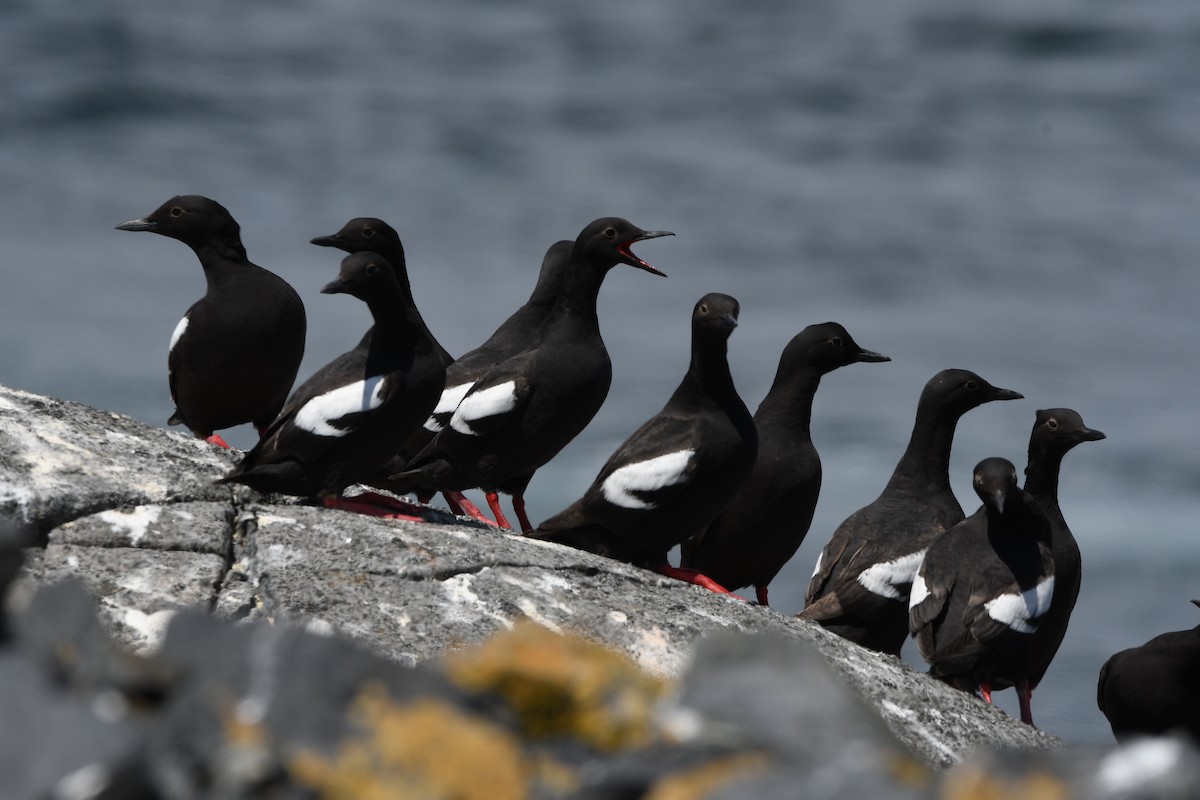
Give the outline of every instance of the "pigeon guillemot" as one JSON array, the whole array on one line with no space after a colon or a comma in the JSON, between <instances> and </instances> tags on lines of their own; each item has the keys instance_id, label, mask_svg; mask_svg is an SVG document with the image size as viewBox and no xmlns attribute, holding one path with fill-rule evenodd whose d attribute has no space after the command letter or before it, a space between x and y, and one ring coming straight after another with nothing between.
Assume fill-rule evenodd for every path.
<instances>
[{"instance_id":1,"label":"pigeon guillemot","mask_svg":"<svg viewBox=\"0 0 1200 800\"><path fill-rule=\"evenodd\" d=\"M727 360L727 341L737 322L739 307L735 298L715 292L700 299L692 314L691 362L683 380L662 410L647 421L611 456L582 498L526 535L539 539L561 543L639 565L720 591L727 591L694 570L671 568L666 561L669 549L702 532L748 478L755 461L758 439L754 421L734 387Z\"/></svg>"},{"instance_id":2,"label":"pigeon guillemot","mask_svg":"<svg viewBox=\"0 0 1200 800\"><path fill-rule=\"evenodd\" d=\"M445 370L432 338L427 334L412 303L408 301L391 266L380 255L365 252L348 255L342 262L338 278L322 289L323 294L347 293L367 303L375 323L355 348L325 365L299 387L257 445L247 453L243 461L220 482L242 483L260 491L315 497L332 506L371 512L360 503L339 499L343 488L371 477L394 456L402 442L427 418L443 387Z\"/></svg>"},{"instance_id":3,"label":"pigeon guillemot","mask_svg":"<svg viewBox=\"0 0 1200 800\"><path fill-rule=\"evenodd\" d=\"M1031 693L1040 683L1063 641L1081 586L1081 558L1079 546L1065 520L1058 501L1058 486L1061 463L1066 453L1081 442L1103 440L1106 434L1086 426L1078 413L1068 408L1038 410L1029 443L1024 490L1037 501L1050 520L1055 582L1051 607L1033 634L1033 670L1026 689ZM1031 697L1025 697L1025 702L1031 705Z\"/></svg>"},{"instance_id":4,"label":"pigeon guillemot","mask_svg":"<svg viewBox=\"0 0 1200 800\"><path fill-rule=\"evenodd\" d=\"M933 540L965 517L950 485L948 470L954 433L960 416L986 402L1022 398L1020 393L995 387L971 371L954 369L939 372L923 387L909 444L880 497L854 513L839 526L819 557L806 594L806 607L798 616L820 622L824 627L863 646L898 656L908 633L908 592L924 551Z\"/></svg>"},{"instance_id":5,"label":"pigeon guillemot","mask_svg":"<svg viewBox=\"0 0 1200 800\"><path fill-rule=\"evenodd\" d=\"M1163 735L1175 730L1185 730L1200 743L1200 697L1195 688L1196 677L1200 674L1200 625L1192 629L1164 633L1137 647L1120 651L1108 659L1100 671L1097 689L1097 704L1109 722L1114 736L1119 739L1139 735ZM1194 604L1200 607L1200 600L1192 600Z\"/></svg>"},{"instance_id":6,"label":"pigeon guillemot","mask_svg":"<svg viewBox=\"0 0 1200 800\"><path fill-rule=\"evenodd\" d=\"M972 487L983 502L980 509L929 544L911 589L908 627L933 674L969 692L979 689L989 704L993 684L1001 681L1018 689L1022 721L1033 725L1026 689L1032 670L1033 634L1051 607L1055 584L1054 565L1050 547L1050 520L1037 502L1017 486L1016 466L1004 458L986 458L975 467Z\"/></svg>"},{"instance_id":7,"label":"pigeon guillemot","mask_svg":"<svg viewBox=\"0 0 1200 800\"><path fill-rule=\"evenodd\" d=\"M568 240L560 240L547 249L533 292L527 302L502 323L483 344L459 358L447 368L446 386L433 413L414 439L422 439L424 445L446 427L462 399L476 382L482 378L498 363L537 345L545 322L559 293L574 244ZM531 529L523 498L524 488L532 477L531 471L522 484L510 480L514 509L523 530ZM478 513L471 504L464 503L460 493L452 492L446 498L456 513L465 508L478 518Z\"/></svg>"},{"instance_id":8,"label":"pigeon guillemot","mask_svg":"<svg viewBox=\"0 0 1200 800\"><path fill-rule=\"evenodd\" d=\"M351 219L335 234L312 238L309 243L320 246L333 247L348 253L373 252L383 257L391 266L399 283L402 294L415 311L425 335L431 340L444 366L448 367L454 360L430 332L413 299L404 248L399 235L394 228L381 219L365 217Z\"/></svg>"},{"instance_id":9,"label":"pigeon guillemot","mask_svg":"<svg viewBox=\"0 0 1200 800\"><path fill-rule=\"evenodd\" d=\"M758 456L749 480L703 533L684 544L681 566L698 570L726 588L735 589L754 584L759 604L767 605L767 585L799 548L811 524L821 485L821 462L811 439L810 426L813 399L823 375L855 362L889 362L889 357L861 348L841 324L831 322L807 327L790 341L782 353L773 385L754 415L759 444Z\"/></svg>"},{"instance_id":10,"label":"pigeon guillemot","mask_svg":"<svg viewBox=\"0 0 1200 800\"><path fill-rule=\"evenodd\" d=\"M135 219L116 226L118 230L152 232L182 241L194 251L204 269L207 286L205 295L188 309L171 336L168 359L170 393L176 408L168 424L184 424L196 436L227 447L216 431L252 422L261 435L283 407L299 369L305 346L306 320L303 303L291 286L278 276L250 262L240 238L240 228L227 209L205 196L174 196L144 219Z\"/></svg>"},{"instance_id":11,"label":"pigeon guillemot","mask_svg":"<svg viewBox=\"0 0 1200 800\"><path fill-rule=\"evenodd\" d=\"M404 471L392 476L392 489L402 492L416 490L457 491L477 487L483 490L500 526L510 528L500 508L498 492L509 493L520 499L533 473L551 459L590 422L606 398L611 381L611 363L600 333L596 309L599 290L608 271L619 262L659 275L664 274L633 254L630 245L648 239L672 234L664 231L645 231L621 218L599 218L584 228L573 245L559 294L534 345L493 365L461 398L448 423Z\"/></svg>"}]
</instances>

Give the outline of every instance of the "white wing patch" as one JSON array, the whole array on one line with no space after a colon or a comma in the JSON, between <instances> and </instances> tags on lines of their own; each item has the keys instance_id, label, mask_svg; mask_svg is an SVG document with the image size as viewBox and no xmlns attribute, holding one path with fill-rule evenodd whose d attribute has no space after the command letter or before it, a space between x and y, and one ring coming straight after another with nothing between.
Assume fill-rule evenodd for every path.
<instances>
[{"instance_id":1,"label":"white wing patch","mask_svg":"<svg viewBox=\"0 0 1200 800\"><path fill-rule=\"evenodd\" d=\"M189 322L189 317L183 316L175 328L171 337L169 345L168 352L172 352L182 337L188 326Z\"/></svg>"},{"instance_id":2,"label":"white wing patch","mask_svg":"<svg viewBox=\"0 0 1200 800\"><path fill-rule=\"evenodd\" d=\"M822 549L822 552L818 554L818 558L811 577L815 577L821 570L822 563L824 552Z\"/></svg>"},{"instance_id":3,"label":"white wing patch","mask_svg":"<svg viewBox=\"0 0 1200 800\"><path fill-rule=\"evenodd\" d=\"M350 414L365 412L378 408L382 402L382 392L384 388L384 376L377 376L343 386L309 400L299 409L294 418L294 425L317 436L338 437L344 436L350 431L333 426L331 423Z\"/></svg>"},{"instance_id":4,"label":"white wing patch","mask_svg":"<svg viewBox=\"0 0 1200 800\"><path fill-rule=\"evenodd\" d=\"M437 420L435 415L448 413L455 411L463 398L474 384L468 383L445 388L430 416L422 426L434 434L443 429L443 425Z\"/></svg>"},{"instance_id":5,"label":"white wing patch","mask_svg":"<svg viewBox=\"0 0 1200 800\"><path fill-rule=\"evenodd\" d=\"M874 594L890 599L899 600L902 596L897 586L913 583L915 577L924 555L925 549L890 561L876 564L862 571L857 577L859 583Z\"/></svg>"},{"instance_id":6,"label":"white wing patch","mask_svg":"<svg viewBox=\"0 0 1200 800\"><path fill-rule=\"evenodd\" d=\"M511 411L516 405L516 381L509 381L480 391L467 394L458 404L449 424L454 430L466 435L476 435L470 426L474 422Z\"/></svg>"},{"instance_id":7,"label":"white wing patch","mask_svg":"<svg viewBox=\"0 0 1200 800\"><path fill-rule=\"evenodd\" d=\"M1033 633L1036 629L1036 623L1040 617L1049 611L1054 588L1054 576L1049 576L1034 587L1020 593L1008 593L1000 595L984 604L989 616L994 620L1006 625L1013 630L1020 633Z\"/></svg>"},{"instance_id":8,"label":"white wing patch","mask_svg":"<svg viewBox=\"0 0 1200 800\"><path fill-rule=\"evenodd\" d=\"M679 484L686 480L686 469L695 451L690 448L621 467L608 476L601 487L604 498L615 505L632 509L652 509L656 505L635 496L633 492L651 492L665 487Z\"/></svg>"},{"instance_id":9,"label":"white wing patch","mask_svg":"<svg viewBox=\"0 0 1200 800\"><path fill-rule=\"evenodd\" d=\"M913 609L922 602L930 595L924 577L918 572L913 581L910 592L909 608Z\"/></svg>"}]
</instances>

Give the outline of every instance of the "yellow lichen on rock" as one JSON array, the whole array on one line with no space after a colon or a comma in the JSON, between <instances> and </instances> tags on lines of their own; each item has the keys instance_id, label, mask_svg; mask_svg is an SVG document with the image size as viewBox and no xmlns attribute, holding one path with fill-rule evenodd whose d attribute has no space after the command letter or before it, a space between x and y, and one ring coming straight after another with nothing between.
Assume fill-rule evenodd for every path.
<instances>
[{"instance_id":1,"label":"yellow lichen on rock","mask_svg":"<svg viewBox=\"0 0 1200 800\"><path fill-rule=\"evenodd\" d=\"M532 768L513 734L481 718L472 716L439 700L423 699L398 706L383 689L366 688L356 702L353 714L362 726L361 736L346 739L333 759L309 751L289 760L290 772L299 783L314 787L325 800L503 800L516 800L528 796Z\"/></svg>"},{"instance_id":2,"label":"yellow lichen on rock","mask_svg":"<svg viewBox=\"0 0 1200 800\"><path fill-rule=\"evenodd\" d=\"M749 777L765 769L769 763L764 755L750 754L743 754L717 760L695 769L671 775L657 782L646 796L645 800L701 800L735 780L741 778Z\"/></svg>"},{"instance_id":3,"label":"yellow lichen on rock","mask_svg":"<svg viewBox=\"0 0 1200 800\"><path fill-rule=\"evenodd\" d=\"M533 623L522 623L512 630L498 634L480 646L456 653L446 659L446 674L468 690L497 693L516 714L524 733L534 737L569 736L604 750L644 744L653 738L652 717L655 705L668 684L642 671L625 656L579 637L558 635Z\"/></svg>"}]
</instances>

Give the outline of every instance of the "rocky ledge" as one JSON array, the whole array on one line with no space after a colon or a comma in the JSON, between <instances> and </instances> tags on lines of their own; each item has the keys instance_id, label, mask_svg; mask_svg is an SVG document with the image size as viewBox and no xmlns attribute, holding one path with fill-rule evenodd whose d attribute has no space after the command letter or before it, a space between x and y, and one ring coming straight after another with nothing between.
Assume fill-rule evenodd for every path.
<instances>
[{"instance_id":1,"label":"rocky ledge","mask_svg":"<svg viewBox=\"0 0 1200 800\"><path fill-rule=\"evenodd\" d=\"M1189 744L1166 739L1103 753L1070 752L1055 739L895 661L843 641L815 625L596 556L487 529L441 514L432 524L379 520L213 485L235 456L194 439L85 406L0 387L0 584L9 599L0 641L0 691L10 724L0 734L0 793L5 797L640 797L959 796L1200 797L1200 757Z\"/></svg>"}]
</instances>

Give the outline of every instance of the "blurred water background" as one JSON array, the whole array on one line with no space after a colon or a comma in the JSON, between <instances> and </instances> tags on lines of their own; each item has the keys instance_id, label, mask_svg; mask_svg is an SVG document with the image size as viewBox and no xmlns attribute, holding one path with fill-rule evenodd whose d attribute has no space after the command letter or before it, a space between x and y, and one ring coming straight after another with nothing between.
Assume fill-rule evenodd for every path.
<instances>
[{"instance_id":1,"label":"blurred water background","mask_svg":"<svg viewBox=\"0 0 1200 800\"><path fill-rule=\"evenodd\" d=\"M173 194L202 193L223 202L240 222L250 258L295 284L308 305L310 329L302 377L355 343L368 323L362 304L317 292L336 273L338 253L306 244L358 215L383 216L403 235L414 292L437 337L455 355L474 347L529 294L545 247L607 214L678 234L637 248L670 279L616 267L602 290L599 315L614 365L613 389L599 417L529 487L529 511L536 522L578 496L616 445L664 403L687 366L689 310L701 294L719 290L740 298L743 318L729 349L735 380L752 411L769 387L783 344L807 324L835 319L893 363L851 366L826 378L815 402L813 432L825 466L824 492L807 543L771 588L774 607L795 614L818 550L842 518L878 495L906 443L921 386L940 368L967 367L1028 399L978 408L959 424L951 475L967 512L977 507L969 472L980 458L1000 454L1022 466L1036 408L1072 406L1109 439L1080 447L1065 460L1061 502L1086 559L1083 589L1067 640L1033 703L1039 726L1078 744L1112 740L1094 699L1097 670L1112 652L1200 621L1188 600L1200 596L1198 308L1200 304L1200 6L1191 1L1011 0L967 5L949 0L816 0L787 4L740 0L398 4L372 0L178 4L5 0L1 5L0 241L3 245L0 382L164 423L171 410L164 371L167 340L179 316L203 291L203 273L186 247L164 238L113 231L113 224L147 214ZM227 437L237 446L254 442L247 428ZM1014 714L1012 691L997 699Z\"/></svg>"}]
</instances>

